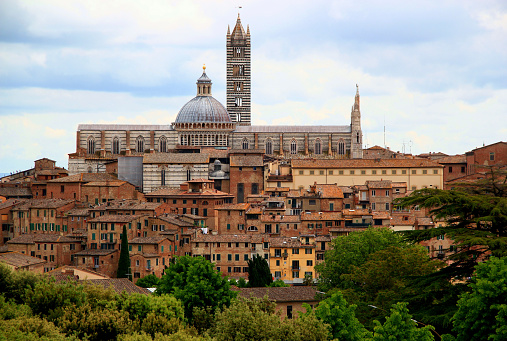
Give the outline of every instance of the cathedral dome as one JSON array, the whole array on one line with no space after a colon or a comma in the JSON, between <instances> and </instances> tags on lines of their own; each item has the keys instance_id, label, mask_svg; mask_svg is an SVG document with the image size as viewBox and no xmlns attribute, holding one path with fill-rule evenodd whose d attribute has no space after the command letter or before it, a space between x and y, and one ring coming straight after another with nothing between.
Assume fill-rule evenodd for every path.
<instances>
[{"instance_id":1,"label":"cathedral dome","mask_svg":"<svg viewBox=\"0 0 507 341\"><path fill-rule=\"evenodd\" d=\"M182 107L177 116L175 123L206 123L210 122L217 123L227 123L232 122L225 107L217 100L211 96L196 96Z\"/></svg>"},{"instance_id":2,"label":"cathedral dome","mask_svg":"<svg viewBox=\"0 0 507 341\"><path fill-rule=\"evenodd\" d=\"M197 96L185 104L178 113L175 123L231 123L230 117L225 107L217 100L211 96L211 79L205 74L205 67L203 67L203 74L197 81Z\"/></svg>"}]
</instances>

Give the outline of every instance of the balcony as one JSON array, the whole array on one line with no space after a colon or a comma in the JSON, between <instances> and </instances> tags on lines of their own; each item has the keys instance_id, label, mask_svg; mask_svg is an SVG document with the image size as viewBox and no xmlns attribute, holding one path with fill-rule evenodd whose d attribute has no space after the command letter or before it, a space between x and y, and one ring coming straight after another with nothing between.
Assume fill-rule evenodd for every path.
<instances>
[{"instance_id":1,"label":"balcony","mask_svg":"<svg viewBox=\"0 0 507 341\"><path fill-rule=\"evenodd\" d=\"M300 270L301 269L300 266L291 266L291 270Z\"/></svg>"}]
</instances>

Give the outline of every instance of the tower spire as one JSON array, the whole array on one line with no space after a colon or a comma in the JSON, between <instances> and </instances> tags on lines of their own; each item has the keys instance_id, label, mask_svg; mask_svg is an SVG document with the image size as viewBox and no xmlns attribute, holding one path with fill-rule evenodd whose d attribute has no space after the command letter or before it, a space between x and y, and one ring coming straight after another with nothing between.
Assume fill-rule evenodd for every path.
<instances>
[{"instance_id":1,"label":"tower spire","mask_svg":"<svg viewBox=\"0 0 507 341\"><path fill-rule=\"evenodd\" d=\"M356 90L355 101L353 110L361 111L360 110L360 97L357 83L356 86Z\"/></svg>"}]
</instances>

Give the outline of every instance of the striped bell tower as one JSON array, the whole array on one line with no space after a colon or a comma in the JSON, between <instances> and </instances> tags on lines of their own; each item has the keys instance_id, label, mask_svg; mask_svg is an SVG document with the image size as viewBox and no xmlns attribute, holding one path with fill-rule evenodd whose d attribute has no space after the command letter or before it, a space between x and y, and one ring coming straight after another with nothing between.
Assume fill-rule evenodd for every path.
<instances>
[{"instance_id":1,"label":"striped bell tower","mask_svg":"<svg viewBox=\"0 0 507 341\"><path fill-rule=\"evenodd\" d=\"M251 56L250 31L248 25L246 33L241 23L240 17L238 13L237 22L231 34L228 26L227 37L227 110L231 118L232 122L236 122L240 125L251 125Z\"/></svg>"}]
</instances>

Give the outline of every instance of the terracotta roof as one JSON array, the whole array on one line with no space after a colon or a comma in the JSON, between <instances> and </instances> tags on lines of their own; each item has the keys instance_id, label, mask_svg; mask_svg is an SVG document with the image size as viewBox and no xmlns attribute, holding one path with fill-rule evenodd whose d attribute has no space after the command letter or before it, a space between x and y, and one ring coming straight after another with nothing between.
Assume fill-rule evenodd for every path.
<instances>
[{"instance_id":1,"label":"terracotta roof","mask_svg":"<svg viewBox=\"0 0 507 341\"><path fill-rule=\"evenodd\" d=\"M366 149L369 150L388 150L384 148L377 145L374 146Z\"/></svg>"},{"instance_id":2,"label":"terracotta roof","mask_svg":"<svg viewBox=\"0 0 507 341\"><path fill-rule=\"evenodd\" d=\"M275 287L243 288L239 288L239 296L246 298L256 297L257 298L262 298L267 295L269 299L278 302L298 302L305 301L303 302L319 301L316 297L317 292L313 287L307 286L294 286L290 287Z\"/></svg>"},{"instance_id":3,"label":"terracotta roof","mask_svg":"<svg viewBox=\"0 0 507 341\"><path fill-rule=\"evenodd\" d=\"M380 188L384 189L385 188L392 188L392 181L388 180L381 180L379 181L366 181L366 184L370 190L371 189L373 188L375 189Z\"/></svg>"},{"instance_id":4,"label":"terracotta roof","mask_svg":"<svg viewBox=\"0 0 507 341\"><path fill-rule=\"evenodd\" d=\"M208 234L197 234L191 242L217 242L224 243L228 242L235 243L237 242L242 243L246 242L253 243L260 243L268 237L260 235L253 235L239 234L235 235L229 234L216 235Z\"/></svg>"},{"instance_id":5,"label":"terracotta roof","mask_svg":"<svg viewBox=\"0 0 507 341\"><path fill-rule=\"evenodd\" d=\"M38 234L33 233L29 234L24 234L7 241L8 244L24 244L45 243L79 243L82 241L66 236L62 236L58 234Z\"/></svg>"},{"instance_id":6,"label":"terracotta roof","mask_svg":"<svg viewBox=\"0 0 507 341\"><path fill-rule=\"evenodd\" d=\"M270 248L300 248L304 247L298 237L272 237L269 242L270 242Z\"/></svg>"},{"instance_id":7,"label":"terracotta roof","mask_svg":"<svg viewBox=\"0 0 507 341\"><path fill-rule=\"evenodd\" d=\"M397 187L401 187L405 188L407 187L407 183L405 182L392 182L392 184L391 184L393 188Z\"/></svg>"},{"instance_id":8,"label":"terracotta roof","mask_svg":"<svg viewBox=\"0 0 507 341\"><path fill-rule=\"evenodd\" d=\"M329 241L333 240L332 239L330 235L318 235L320 236L316 236L315 239L316 242Z\"/></svg>"},{"instance_id":9,"label":"terracotta roof","mask_svg":"<svg viewBox=\"0 0 507 341\"><path fill-rule=\"evenodd\" d=\"M208 189L201 192L195 192L185 191L178 188L161 188L155 191L145 194L146 197L157 197L161 196L172 197L181 197L179 196L188 197L219 197L228 196L232 197L231 194L214 189L212 190Z\"/></svg>"},{"instance_id":10,"label":"terracotta roof","mask_svg":"<svg viewBox=\"0 0 507 341\"><path fill-rule=\"evenodd\" d=\"M186 181L188 183L214 183L214 181L212 180L210 180L202 178L197 178L199 179L194 179Z\"/></svg>"},{"instance_id":11,"label":"terracotta roof","mask_svg":"<svg viewBox=\"0 0 507 341\"><path fill-rule=\"evenodd\" d=\"M29 188L11 187L0 187L0 196L11 197L32 197L32 193L30 189Z\"/></svg>"},{"instance_id":12,"label":"terracotta roof","mask_svg":"<svg viewBox=\"0 0 507 341\"><path fill-rule=\"evenodd\" d=\"M108 255L119 251L117 250L112 250L94 249L85 249L87 250L83 250L73 254L75 255L73 256L103 256Z\"/></svg>"},{"instance_id":13,"label":"terracotta roof","mask_svg":"<svg viewBox=\"0 0 507 341\"><path fill-rule=\"evenodd\" d=\"M230 150L224 149L218 149L211 147L204 147L202 148L201 149L201 153L204 154L208 154L211 160L212 159L220 158L224 159L228 157L229 151Z\"/></svg>"},{"instance_id":14,"label":"terracotta roof","mask_svg":"<svg viewBox=\"0 0 507 341\"><path fill-rule=\"evenodd\" d=\"M9 199L8 199L4 202L0 203L0 209L8 208L13 206L18 205L22 203L28 199L21 199L11 198Z\"/></svg>"},{"instance_id":15,"label":"terracotta roof","mask_svg":"<svg viewBox=\"0 0 507 341\"><path fill-rule=\"evenodd\" d=\"M133 294L135 293L148 295L152 293L148 289L142 288L137 286L128 279L126 278L112 278L108 279L98 279L86 280L86 282L104 287L106 289L110 288L114 289L117 293L122 294L120 293L125 292L128 294Z\"/></svg>"},{"instance_id":16,"label":"terracotta roof","mask_svg":"<svg viewBox=\"0 0 507 341\"><path fill-rule=\"evenodd\" d=\"M290 187L267 187L265 190L265 192L288 192L290 191Z\"/></svg>"},{"instance_id":17,"label":"terracotta roof","mask_svg":"<svg viewBox=\"0 0 507 341\"><path fill-rule=\"evenodd\" d=\"M154 237L137 237L130 240L129 239L129 244L158 244L163 241L166 240L167 240L167 238L162 236L156 236Z\"/></svg>"},{"instance_id":18,"label":"terracotta roof","mask_svg":"<svg viewBox=\"0 0 507 341\"><path fill-rule=\"evenodd\" d=\"M344 198L343 193L340 187L335 184L317 184L316 186L316 190L321 192L321 198Z\"/></svg>"},{"instance_id":19,"label":"terracotta roof","mask_svg":"<svg viewBox=\"0 0 507 341\"><path fill-rule=\"evenodd\" d=\"M352 193L354 192L353 189L349 186L339 186L342 191L342 193Z\"/></svg>"},{"instance_id":20,"label":"terracotta roof","mask_svg":"<svg viewBox=\"0 0 507 341\"><path fill-rule=\"evenodd\" d=\"M89 208L74 208L64 213L68 216L88 216L89 214Z\"/></svg>"},{"instance_id":21,"label":"terracotta roof","mask_svg":"<svg viewBox=\"0 0 507 341\"><path fill-rule=\"evenodd\" d=\"M159 207L165 203L147 202L142 201L135 199L118 199L103 203L89 210L97 211L100 210L154 210Z\"/></svg>"},{"instance_id":22,"label":"terracotta roof","mask_svg":"<svg viewBox=\"0 0 507 341\"><path fill-rule=\"evenodd\" d=\"M230 155L230 167L262 167L264 164L262 155Z\"/></svg>"},{"instance_id":23,"label":"terracotta roof","mask_svg":"<svg viewBox=\"0 0 507 341\"><path fill-rule=\"evenodd\" d=\"M257 206L256 207L252 207L245 213L250 214L262 214L262 208Z\"/></svg>"},{"instance_id":24,"label":"terracotta roof","mask_svg":"<svg viewBox=\"0 0 507 341\"><path fill-rule=\"evenodd\" d=\"M340 227L333 227L328 230L331 232L350 232L363 231L367 229L365 228L360 228L352 227L354 228Z\"/></svg>"},{"instance_id":25,"label":"terracotta roof","mask_svg":"<svg viewBox=\"0 0 507 341\"><path fill-rule=\"evenodd\" d=\"M145 154L143 157L143 163L146 164L152 163L151 164L209 164L209 154L193 153L154 153L152 154Z\"/></svg>"},{"instance_id":26,"label":"terracotta roof","mask_svg":"<svg viewBox=\"0 0 507 341\"><path fill-rule=\"evenodd\" d=\"M218 206L215 206L215 209L218 210L247 210L250 208L251 204L249 203L241 203L237 204L226 204Z\"/></svg>"},{"instance_id":27,"label":"terracotta roof","mask_svg":"<svg viewBox=\"0 0 507 341\"><path fill-rule=\"evenodd\" d=\"M87 223L106 222L113 222L125 223L130 222L144 216L142 215L117 215L109 214L111 215L106 215L100 216L87 220Z\"/></svg>"},{"instance_id":28,"label":"terracotta roof","mask_svg":"<svg viewBox=\"0 0 507 341\"><path fill-rule=\"evenodd\" d=\"M308 213L306 212L301 214L301 221L307 221L328 220L341 220L344 218L343 217L341 212L310 212Z\"/></svg>"},{"instance_id":29,"label":"terracotta roof","mask_svg":"<svg viewBox=\"0 0 507 341\"><path fill-rule=\"evenodd\" d=\"M430 226L434 225L433 219L429 217L417 217L416 220L418 225L426 226Z\"/></svg>"},{"instance_id":30,"label":"terracotta roof","mask_svg":"<svg viewBox=\"0 0 507 341\"><path fill-rule=\"evenodd\" d=\"M437 160L438 163L443 164L466 164L466 156L464 155L455 155L453 156L443 157Z\"/></svg>"},{"instance_id":31,"label":"terracotta roof","mask_svg":"<svg viewBox=\"0 0 507 341\"><path fill-rule=\"evenodd\" d=\"M167 222L177 226L184 227L193 227L193 225L192 223L181 220L178 215L166 215L164 216L158 216L159 219Z\"/></svg>"},{"instance_id":32,"label":"terracotta roof","mask_svg":"<svg viewBox=\"0 0 507 341\"><path fill-rule=\"evenodd\" d=\"M57 282L68 279L69 274L65 274L68 273L72 272L73 277L76 270L92 274L96 276L100 276L104 278L109 278L109 277L105 275L87 268L78 266L63 265L55 269L48 272L46 273L48 274L54 277L55 277ZM73 279L79 280L79 276L75 276L78 277Z\"/></svg>"},{"instance_id":33,"label":"terracotta roof","mask_svg":"<svg viewBox=\"0 0 507 341\"><path fill-rule=\"evenodd\" d=\"M383 212L372 212L373 219L389 219L390 217L390 216L389 212L385 211Z\"/></svg>"},{"instance_id":34,"label":"terracotta roof","mask_svg":"<svg viewBox=\"0 0 507 341\"><path fill-rule=\"evenodd\" d=\"M112 181L95 181L84 184L83 186L87 186L94 187L92 186L99 187L118 187L128 182L119 180L114 180Z\"/></svg>"},{"instance_id":35,"label":"terracotta roof","mask_svg":"<svg viewBox=\"0 0 507 341\"><path fill-rule=\"evenodd\" d=\"M118 179L106 173L81 173L64 177L51 180L48 180L48 183L62 183L83 182L105 181L107 180L114 181Z\"/></svg>"},{"instance_id":36,"label":"terracotta roof","mask_svg":"<svg viewBox=\"0 0 507 341\"><path fill-rule=\"evenodd\" d=\"M39 258L33 257L23 254L16 252L8 252L4 253L0 253L0 262L1 262L17 267L22 267L34 265L42 263L46 263L46 261Z\"/></svg>"},{"instance_id":37,"label":"terracotta roof","mask_svg":"<svg viewBox=\"0 0 507 341\"><path fill-rule=\"evenodd\" d=\"M433 161L426 159L382 159L378 160L372 159L292 159L292 168L442 168L443 166Z\"/></svg>"}]
</instances>

